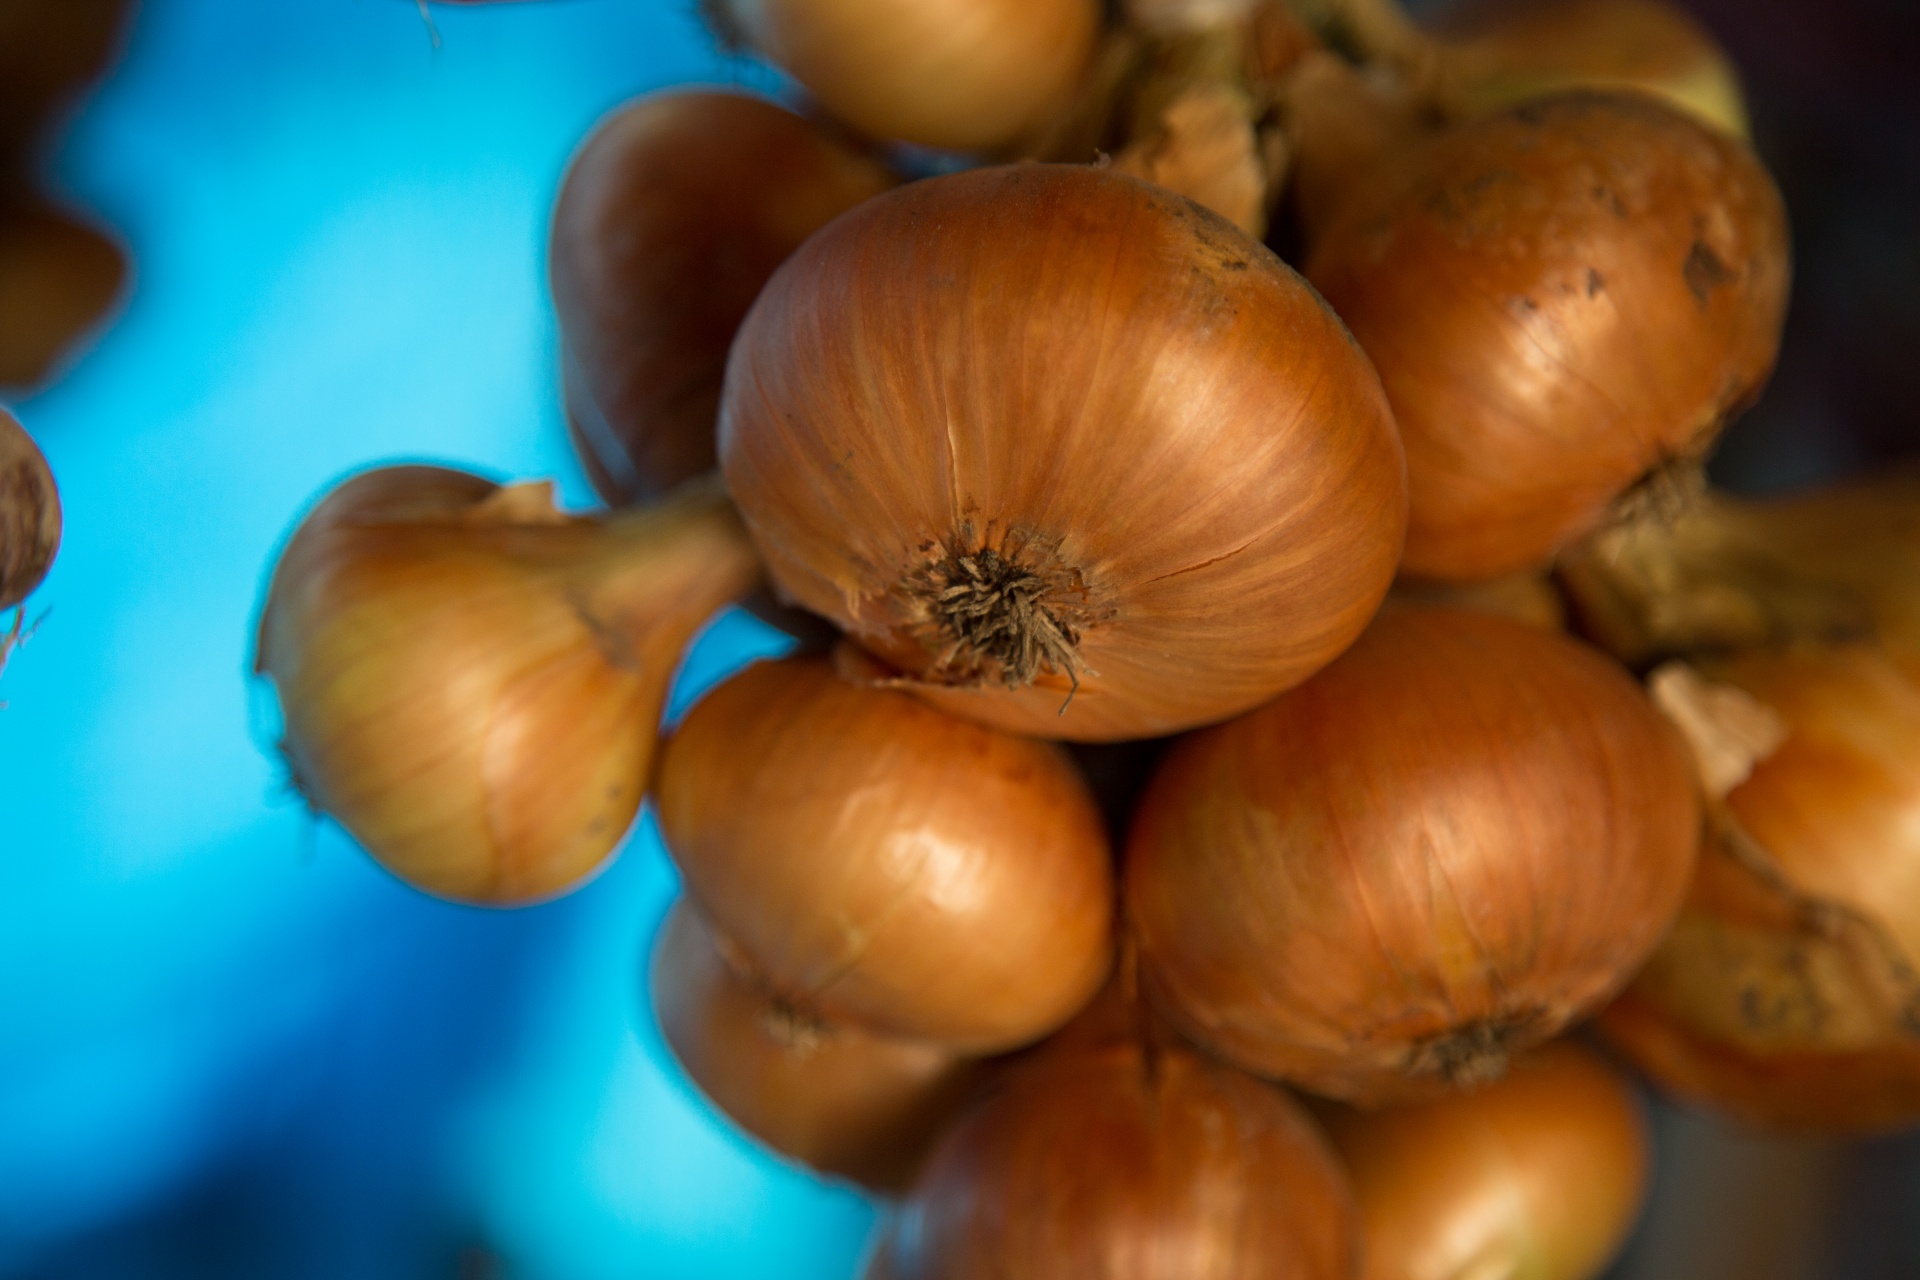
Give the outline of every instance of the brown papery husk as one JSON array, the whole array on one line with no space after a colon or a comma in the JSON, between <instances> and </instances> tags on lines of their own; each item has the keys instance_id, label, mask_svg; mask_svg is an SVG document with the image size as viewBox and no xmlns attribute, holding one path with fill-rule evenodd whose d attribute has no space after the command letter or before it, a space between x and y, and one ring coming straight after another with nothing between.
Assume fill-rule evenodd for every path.
<instances>
[{"instance_id":1,"label":"brown papery husk","mask_svg":"<svg viewBox=\"0 0 1920 1280\"><path fill-rule=\"evenodd\" d=\"M1874 1132L1920 1121L1920 843L1910 818L1920 793L1920 682L1913 667L1870 645L1806 646L1701 663L1706 678L1745 693L1781 718L1785 739L1715 806L1713 830L1679 922L1631 988L1601 1019L1601 1028L1616 1047L1665 1089L1757 1125L1818 1132Z\"/></svg>"},{"instance_id":2,"label":"brown papery husk","mask_svg":"<svg viewBox=\"0 0 1920 1280\"><path fill-rule=\"evenodd\" d=\"M1147 986L1169 1018L1199 1043L1246 1069L1367 1106L1416 1099L1497 1077L1510 1055L1546 1039L1615 995L1652 952L1678 912L1693 865L1701 813L1684 746L1627 674L1589 647L1535 627L1466 611L1389 609L1351 650L1302 687L1235 721L1190 735L1173 748L1141 803L1127 853L1124 892Z\"/></svg>"},{"instance_id":3,"label":"brown papery husk","mask_svg":"<svg viewBox=\"0 0 1920 1280\"><path fill-rule=\"evenodd\" d=\"M0 387L25 389L39 386L57 371L87 330L102 319L121 295L128 267L124 253L108 236L70 213L29 194L0 194Z\"/></svg>"},{"instance_id":4,"label":"brown papery husk","mask_svg":"<svg viewBox=\"0 0 1920 1280\"><path fill-rule=\"evenodd\" d=\"M1643 1107L1625 1079L1591 1051L1562 1039L1522 1055L1503 1079L1470 1092L1367 1114L1331 1104L1315 1108L1350 1176L1364 1225L1364 1280L1462 1280L1483 1277L1525 1277L1529 1280L1593 1280L1617 1254L1637 1219L1650 1180L1650 1143Z\"/></svg>"},{"instance_id":5,"label":"brown papery husk","mask_svg":"<svg viewBox=\"0 0 1920 1280\"><path fill-rule=\"evenodd\" d=\"M1086 785L1059 747L951 717L908 695L844 679L828 658L810 657L755 664L713 689L690 711L664 751L654 791L662 833L692 899L773 992L822 1018L981 1054L1035 1041L1070 1018L1096 990L1110 966L1114 893L1110 848Z\"/></svg>"},{"instance_id":6,"label":"brown papery husk","mask_svg":"<svg viewBox=\"0 0 1920 1280\"><path fill-rule=\"evenodd\" d=\"M56 557L62 535L62 514L57 488L46 459L30 436L10 414L0 410L0 611L16 607L41 583Z\"/></svg>"},{"instance_id":7,"label":"brown papery husk","mask_svg":"<svg viewBox=\"0 0 1920 1280\"><path fill-rule=\"evenodd\" d=\"M1676 460L1700 459L1726 422L1758 394L1777 352L1789 280L1785 214L1773 182L1743 144L1643 95L1578 92L1543 98L1457 126L1380 167L1339 205L1339 218L1312 248L1306 273L1352 330L1380 373L1406 448L1411 508L1403 572L1439 580L1473 579L1543 564L1563 545L1597 527L1624 492Z\"/></svg>"},{"instance_id":8,"label":"brown papery husk","mask_svg":"<svg viewBox=\"0 0 1920 1280\"><path fill-rule=\"evenodd\" d=\"M549 271L564 350L563 376L570 430L597 490L612 503L650 499L715 467L715 426L727 352L742 319L768 277L808 236L843 211L895 185L887 169L821 127L773 103L729 92L683 91L654 95L623 106L600 123L571 163L553 215Z\"/></svg>"},{"instance_id":9,"label":"brown papery husk","mask_svg":"<svg viewBox=\"0 0 1920 1280\"><path fill-rule=\"evenodd\" d=\"M653 506L598 519L557 512L548 484L501 486L469 473L422 465L371 470L343 482L303 519L275 568L260 620L255 669L274 681L284 714L282 750L296 785L314 807L335 817L387 870L430 894L478 904L519 906L576 888L604 864L636 813L652 758L668 684L685 644L713 613L759 585L758 561L723 491L709 478Z\"/></svg>"},{"instance_id":10,"label":"brown papery husk","mask_svg":"<svg viewBox=\"0 0 1920 1280\"><path fill-rule=\"evenodd\" d=\"M1101 26L1100 0L918 0L910 5L869 0L703 0L703 5L728 39L759 51L805 86L831 115L866 134L949 150L991 153L1015 147L1067 106L1094 53Z\"/></svg>"},{"instance_id":11,"label":"brown papery husk","mask_svg":"<svg viewBox=\"0 0 1920 1280\"><path fill-rule=\"evenodd\" d=\"M1018 731L1087 741L1153 737L1234 714L1303 679L1352 641L1387 590L1400 543L1401 463L1386 402L1362 354L1298 275L1219 217L1146 183L1078 166L1029 165L976 171L916 183L861 206L816 236L777 272L744 324L730 360L720 428L722 468L781 594L834 622L905 675L918 695L952 712Z\"/></svg>"},{"instance_id":12,"label":"brown papery husk","mask_svg":"<svg viewBox=\"0 0 1920 1280\"><path fill-rule=\"evenodd\" d=\"M1103 1280L1345 1280L1357 1274L1358 1225L1349 1187L1322 1134L1302 1109L1280 1089L1195 1053L1149 1025L1127 1018L1124 1005L1104 996L1082 1021L995 1080L987 1093L940 1142L903 1207L887 1226L866 1273L867 1280L976 1280L1012 1276L1069 1276Z\"/></svg>"},{"instance_id":13,"label":"brown papery husk","mask_svg":"<svg viewBox=\"0 0 1920 1280\"><path fill-rule=\"evenodd\" d=\"M779 1001L728 964L709 927L685 900L676 903L661 926L649 967L649 986L654 1013L673 1055L703 1095L741 1130L778 1153L816 1170L887 1194L906 1188L937 1137L987 1076L988 1064L924 1043L876 1036L854 1027L824 1023Z\"/></svg>"}]
</instances>

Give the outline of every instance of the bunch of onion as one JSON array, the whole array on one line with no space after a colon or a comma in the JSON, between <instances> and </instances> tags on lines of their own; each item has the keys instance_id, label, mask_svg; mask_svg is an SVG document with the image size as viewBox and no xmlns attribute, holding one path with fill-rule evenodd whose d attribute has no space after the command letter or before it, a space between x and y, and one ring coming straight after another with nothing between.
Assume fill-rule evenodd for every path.
<instances>
[{"instance_id":1,"label":"bunch of onion","mask_svg":"<svg viewBox=\"0 0 1920 1280\"><path fill-rule=\"evenodd\" d=\"M1548 1038L1613 997L1655 949L1681 907L1697 848L1701 812L1685 747L1628 675L1597 652L1545 629L1483 614L1409 607L1386 610L1356 645L1309 682L1238 720L1193 734L1175 745L1143 798L1125 860L1125 895L1148 988L1169 1019L1203 1046L1246 1069L1366 1105L1416 1098L1497 1077L1512 1054Z\"/></svg>"},{"instance_id":2,"label":"bunch of onion","mask_svg":"<svg viewBox=\"0 0 1920 1280\"><path fill-rule=\"evenodd\" d=\"M775 268L811 234L838 214L894 184L886 169L811 122L769 102L728 93L687 91L658 94L623 107L601 122L570 164L553 216L549 275L562 338L567 412L576 446L600 494L616 503L651 498L714 468L718 402L728 347L751 303Z\"/></svg>"},{"instance_id":3,"label":"bunch of onion","mask_svg":"<svg viewBox=\"0 0 1920 1280\"><path fill-rule=\"evenodd\" d=\"M1920 844L1911 817L1920 801L1920 663L1871 644L1806 645L1668 665L1653 676L1654 693L1693 740L1712 802L1710 839L1675 931L1599 1025L1612 1043L1655 1081L1684 1098L1721 1108L1755 1124L1825 1132L1887 1129L1920 1120Z\"/></svg>"},{"instance_id":4,"label":"bunch of onion","mask_svg":"<svg viewBox=\"0 0 1920 1280\"><path fill-rule=\"evenodd\" d=\"M894 1039L820 1021L763 989L730 962L699 913L682 900L669 912L655 945L648 978L653 1007L668 1046L701 1093L755 1140L820 1172L849 1179L879 1191L897 1191L907 1186L931 1145L985 1075L985 1064L924 1042Z\"/></svg>"},{"instance_id":5,"label":"bunch of onion","mask_svg":"<svg viewBox=\"0 0 1920 1280\"><path fill-rule=\"evenodd\" d=\"M859 675L849 678L826 657L800 657L753 665L712 690L691 710L665 747L653 789L661 830L687 891L738 970L799 1017L979 1054L1035 1041L1072 1017L1096 990L1109 968L1114 905L1111 856L1098 811L1062 748L957 719ZM840 665L861 660L843 648Z\"/></svg>"},{"instance_id":6,"label":"bunch of onion","mask_svg":"<svg viewBox=\"0 0 1920 1280\"><path fill-rule=\"evenodd\" d=\"M758 51L797 79L832 116L871 136L960 151L989 152L1010 148L1043 128L1068 104L1093 56L1101 25L1100 0L702 0L702 6L724 42Z\"/></svg>"},{"instance_id":7,"label":"bunch of onion","mask_svg":"<svg viewBox=\"0 0 1920 1280\"><path fill-rule=\"evenodd\" d=\"M30 436L10 414L0 410L0 612L19 606L44 578L57 554L62 530L61 508L57 488L46 459Z\"/></svg>"},{"instance_id":8,"label":"bunch of onion","mask_svg":"<svg viewBox=\"0 0 1920 1280\"><path fill-rule=\"evenodd\" d=\"M1635 506L1670 473L1696 467L1725 424L1758 394L1777 352L1787 287L1788 253L1783 209L1771 180L1744 144L1642 96L1580 92L1535 100L1449 129L1379 167L1340 203L1337 216L1312 247L1306 272L1368 353L1386 389L1406 449L1411 511L1402 571L1417 578L1474 579L1544 564L1558 549Z\"/></svg>"},{"instance_id":9,"label":"bunch of onion","mask_svg":"<svg viewBox=\"0 0 1920 1280\"><path fill-rule=\"evenodd\" d=\"M1359 1240L1352 1194L1323 1136L1301 1108L1280 1089L1195 1053L1144 1015L1123 972L1084 1017L1030 1057L997 1073L983 1096L939 1142L906 1201L886 1225L867 1271L868 1280L993 1280L1000 1277L1074 1276L1097 1280L1346 1280L1356 1274Z\"/></svg>"},{"instance_id":10,"label":"bunch of onion","mask_svg":"<svg viewBox=\"0 0 1920 1280\"><path fill-rule=\"evenodd\" d=\"M279 558L262 610L255 665L276 685L284 715L283 755L308 802L333 816L391 872L431 894L477 903L517 904L553 896L579 884L604 862L635 815L648 772L669 677L688 638L713 612L757 586L759 566L728 501L711 481L691 486L653 507L593 519L557 512L548 484L499 486L473 474L405 465L370 471L343 482L306 517Z\"/></svg>"},{"instance_id":11,"label":"bunch of onion","mask_svg":"<svg viewBox=\"0 0 1920 1280\"><path fill-rule=\"evenodd\" d=\"M1502 1080L1470 1092L1368 1114L1328 1105L1318 1112L1350 1176L1364 1227L1365 1280L1473 1280L1513 1277L1528 1280L1590 1280L1604 1270L1633 1227L1649 1181L1649 1143L1641 1104L1625 1081L1594 1054L1567 1041L1557 1041L1520 1057Z\"/></svg>"},{"instance_id":12,"label":"bunch of onion","mask_svg":"<svg viewBox=\"0 0 1920 1280\"><path fill-rule=\"evenodd\" d=\"M1213 214L1147 183L1081 166L1037 165L972 171L915 183L863 204L815 235L775 274L749 314L729 359L719 439L722 469L779 595L831 620L898 671L888 682L956 713L1025 732L1093 741L1155 736L1236 714L1303 679L1351 643L1386 593L1402 541L1403 465L1384 396L1365 358L1311 288L1271 253Z\"/></svg>"}]
</instances>

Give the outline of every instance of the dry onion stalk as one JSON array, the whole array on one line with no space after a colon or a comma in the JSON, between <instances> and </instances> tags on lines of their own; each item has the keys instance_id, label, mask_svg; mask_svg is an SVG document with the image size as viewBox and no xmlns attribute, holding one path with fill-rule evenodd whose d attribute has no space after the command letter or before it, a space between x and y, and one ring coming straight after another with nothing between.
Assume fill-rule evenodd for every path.
<instances>
[{"instance_id":1,"label":"dry onion stalk","mask_svg":"<svg viewBox=\"0 0 1920 1280\"><path fill-rule=\"evenodd\" d=\"M604 863L638 810L669 680L686 641L714 612L756 587L760 569L729 502L712 481L692 485L656 506L603 518L569 517L556 510L546 483L502 487L465 472L406 465L365 472L341 484L306 516L277 563L261 615L255 666L276 685L284 715L283 752L297 785L313 806L333 816L390 871L430 894L502 906L547 898L575 887Z\"/></svg>"}]
</instances>

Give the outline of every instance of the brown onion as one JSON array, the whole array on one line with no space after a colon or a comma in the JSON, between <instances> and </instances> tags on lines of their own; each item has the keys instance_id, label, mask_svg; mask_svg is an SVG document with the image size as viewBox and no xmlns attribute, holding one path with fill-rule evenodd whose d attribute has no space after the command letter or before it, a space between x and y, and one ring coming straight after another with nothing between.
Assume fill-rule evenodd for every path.
<instances>
[{"instance_id":1,"label":"brown onion","mask_svg":"<svg viewBox=\"0 0 1920 1280\"><path fill-rule=\"evenodd\" d=\"M1094 50L1101 19L1098 0L702 0L725 37L753 47L796 77L831 114L870 134L946 149L986 151L1008 146L1045 126L1068 102Z\"/></svg>"},{"instance_id":2,"label":"brown onion","mask_svg":"<svg viewBox=\"0 0 1920 1280\"><path fill-rule=\"evenodd\" d=\"M103 73L120 45L133 0L61 0L57 3L12 3L0 6L0 167L10 167L26 161L35 142L75 89Z\"/></svg>"},{"instance_id":3,"label":"brown onion","mask_svg":"<svg viewBox=\"0 0 1920 1280\"><path fill-rule=\"evenodd\" d=\"M1073 1277L1086 1280L1352 1280L1359 1261L1356 1214L1342 1172L1310 1119L1282 1090L1168 1042L1069 1037L997 1078L991 1091L937 1146L907 1203L888 1227L867 1273L868 1280L999 1280L1003 1277Z\"/></svg>"},{"instance_id":4,"label":"brown onion","mask_svg":"<svg viewBox=\"0 0 1920 1280\"><path fill-rule=\"evenodd\" d=\"M62 532L61 506L51 469L33 440L12 416L0 410L0 612L20 604L43 580L57 554Z\"/></svg>"},{"instance_id":5,"label":"brown onion","mask_svg":"<svg viewBox=\"0 0 1920 1280\"><path fill-rule=\"evenodd\" d=\"M103 316L121 294L127 265L121 250L100 231L33 197L0 200L0 387L26 388L40 385L54 370L77 338Z\"/></svg>"},{"instance_id":6,"label":"brown onion","mask_svg":"<svg viewBox=\"0 0 1920 1280\"><path fill-rule=\"evenodd\" d=\"M1109 968L1114 900L1109 850L1098 811L1062 749L950 717L906 695L867 687L839 676L829 659L809 657L753 665L713 690L691 710L664 750L654 790L662 832L693 900L769 991L825 1020L983 1053L1032 1041L1061 1024L1087 1001Z\"/></svg>"},{"instance_id":7,"label":"brown onion","mask_svg":"<svg viewBox=\"0 0 1920 1280\"><path fill-rule=\"evenodd\" d=\"M471 473L408 465L364 472L336 488L302 521L276 566L261 616L255 667L276 685L286 722L282 749L296 784L315 808L331 814L392 873L432 894L481 904L519 904L565 892L595 873L618 843L640 802L670 676L685 644L712 613L758 585L758 565L727 500L713 483L692 486L657 506L596 520L562 515L544 483L500 487Z\"/></svg>"},{"instance_id":8,"label":"brown onion","mask_svg":"<svg viewBox=\"0 0 1920 1280\"><path fill-rule=\"evenodd\" d=\"M801 242L840 212L894 185L888 172L809 122L772 103L729 93L687 91L661 94L624 106L601 122L571 163L553 216L549 274L563 341L568 417L577 447L601 495L614 503L652 497L713 468L715 425L727 350L752 301L773 271Z\"/></svg>"},{"instance_id":9,"label":"brown onion","mask_svg":"<svg viewBox=\"0 0 1920 1280\"><path fill-rule=\"evenodd\" d=\"M1758 393L1777 352L1788 278L1788 247L1781 198L1752 154L1737 141L1638 95L1574 93L1534 101L1463 124L1380 169L1339 205L1339 217L1312 248L1307 274L1352 329L1380 372L1406 447L1411 506L1404 569L1412 575L1451 579L1483 577L1542 563L1562 545L1597 526L1623 492L1660 468L1699 460L1725 423Z\"/></svg>"},{"instance_id":10,"label":"brown onion","mask_svg":"<svg viewBox=\"0 0 1920 1280\"><path fill-rule=\"evenodd\" d=\"M899 1191L909 1183L934 1141L982 1079L983 1064L921 1042L889 1039L817 1021L761 991L727 964L710 928L684 900L676 903L663 923L651 958L649 982L654 1012L674 1056L703 1094L739 1127L768 1146L823 1173L844 1177L881 1191Z\"/></svg>"},{"instance_id":11,"label":"brown onion","mask_svg":"<svg viewBox=\"0 0 1920 1280\"><path fill-rule=\"evenodd\" d=\"M1685 749L1627 675L1585 646L1535 627L1480 614L1411 608L1386 611L1353 648L1311 681L1259 710L1176 743L1142 801L1127 854L1126 897L1147 981L1169 1018L1204 1045L1245 1068L1366 1105L1419 1096L1497 1075L1510 1053L1547 1038L1616 993L1664 936L1684 895L1698 839L1699 809Z\"/></svg>"},{"instance_id":12,"label":"brown onion","mask_svg":"<svg viewBox=\"0 0 1920 1280\"><path fill-rule=\"evenodd\" d=\"M1402 469L1390 417L1370 368L1334 317L1284 263L1216 216L1148 184L1085 167L1037 165L975 171L915 183L857 208L812 239L773 278L745 322L729 363L721 426L721 465L779 592L833 621L906 674L899 683L950 711L1025 732L1088 740L1148 737L1235 714L1304 678L1351 642L1386 592L1401 539Z\"/></svg>"},{"instance_id":13,"label":"brown onion","mask_svg":"<svg viewBox=\"0 0 1920 1280\"><path fill-rule=\"evenodd\" d=\"M1469 1093L1369 1114L1329 1106L1319 1114L1350 1175L1364 1224L1366 1280L1590 1280L1604 1270L1634 1225L1648 1186L1650 1155L1646 1121L1639 1101L1621 1076L1588 1050L1560 1040L1517 1059L1505 1079Z\"/></svg>"},{"instance_id":14,"label":"brown onion","mask_svg":"<svg viewBox=\"0 0 1920 1280\"><path fill-rule=\"evenodd\" d=\"M1682 914L1671 936L1600 1024L1612 1043L1665 1089L1760 1125L1830 1132L1884 1129L1920 1121L1920 833L1912 817L1920 807L1920 663L1897 661L1875 646L1857 645L1756 652L1699 664L1714 685L1739 691L1780 719L1781 744L1729 788Z\"/></svg>"}]
</instances>

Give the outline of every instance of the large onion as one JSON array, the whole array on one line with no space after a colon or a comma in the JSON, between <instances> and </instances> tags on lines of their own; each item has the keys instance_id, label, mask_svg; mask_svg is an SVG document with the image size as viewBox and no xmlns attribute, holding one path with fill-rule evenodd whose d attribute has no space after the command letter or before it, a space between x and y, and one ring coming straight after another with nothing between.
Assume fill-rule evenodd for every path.
<instances>
[{"instance_id":1,"label":"large onion","mask_svg":"<svg viewBox=\"0 0 1920 1280\"><path fill-rule=\"evenodd\" d=\"M875 1036L854 1028L820 1023L771 998L729 967L707 924L683 901L676 903L662 926L651 960L649 982L654 1010L671 1051L701 1091L737 1125L778 1152L825 1173L841 1176L885 1192L905 1188L939 1133L978 1084L984 1067L936 1046Z\"/></svg>"},{"instance_id":2,"label":"large onion","mask_svg":"<svg viewBox=\"0 0 1920 1280\"><path fill-rule=\"evenodd\" d=\"M873 689L842 678L825 658L797 658L752 666L712 691L693 708L664 751L655 789L661 828L691 897L768 991L824 1020L986 1052L1035 1040L1071 1017L1097 988L1109 965L1114 901L1108 843L1084 784L1060 748L950 717L900 693Z\"/></svg>"},{"instance_id":3,"label":"large onion","mask_svg":"<svg viewBox=\"0 0 1920 1280\"><path fill-rule=\"evenodd\" d=\"M1380 371L1406 446L1411 505L1404 569L1412 575L1457 579L1483 577L1542 563L1561 545L1595 527L1625 490L1667 465L1699 460L1727 420L1753 399L1771 368L1779 340L1788 276L1785 222L1778 192L1750 152L1734 139L1639 95L1575 93L1540 100L1471 121L1379 166L1312 248L1307 274L1349 325Z\"/></svg>"},{"instance_id":4,"label":"large onion","mask_svg":"<svg viewBox=\"0 0 1920 1280\"><path fill-rule=\"evenodd\" d=\"M755 296L777 265L822 224L894 183L886 170L803 119L772 103L729 93L676 91L626 105L600 123L571 163L552 219L550 279L564 347L569 425L596 487L610 501L625 502L657 495L714 467L718 402L728 346Z\"/></svg>"},{"instance_id":5,"label":"large onion","mask_svg":"<svg viewBox=\"0 0 1920 1280\"><path fill-rule=\"evenodd\" d=\"M1082 739L1136 739L1234 715L1304 678L1351 642L1386 592L1399 547L1404 496L1400 454L1378 382L1335 318L1283 263L1216 216L1145 183L1077 166L984 169L914 184L861 206L816 236L778 271L745 322L729 363L721 426L721 465L779 591L832 620L907 674L903 684L948 710L1025 732Z\"/></svg>"},{"instance_id":6,"label":"large onion","mask_svg":"<svg viewBox=\"0 0 1920 1280\"><path fill-rule=\"evenodd\" d=\"M1480 614L1408 608L1386 611L1356 646L1311 681L1255 712L1177 743L1144 797L1127 854L1126 898L1141 946L1143 971L1168 1015L1204 1045L1246 1068L1364 1104L1418 1096L1497 1075L1509 1053L1549 1037L1617 992L1663 937L1684 896L1698 838L1699 809L1686 750L1627 675L1584 646L1536 627Z\"/></svg>"}]
</instances>

